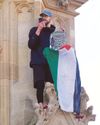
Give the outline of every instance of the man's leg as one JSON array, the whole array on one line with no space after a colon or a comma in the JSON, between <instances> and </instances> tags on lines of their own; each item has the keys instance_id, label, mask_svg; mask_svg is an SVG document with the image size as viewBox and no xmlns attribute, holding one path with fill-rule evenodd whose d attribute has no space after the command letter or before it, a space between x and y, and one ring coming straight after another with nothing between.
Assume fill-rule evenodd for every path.
<instances>
[{"instance_id":1,"label":"man's leg","mask_svg":"<svg viewBox=\"0 0 100 125\"><path fill-rule=\"evenodd\" d=\"M43 97L44 85L44 81L38 81L36 82L37 86L37 90L36 94L38 103L43 103Z\"/></svg>"},{"instance_id":2,"label":"man's leg","mask_svg":"<svg viewBox=\"0 0 100 125\"><path fill-rule=\"evenodd\" d=\"M43 98L44 84L44 69L43 65L34 65L33 68L33 72L34 84L34 88L38 89L37 90L36 95L38 103L43 103Z\"/></svg>"},{"instance_id":3,"label":"man's leg","mask_svg":"<svg viewBox=\"0 0 100 125\"><path fill-rule=\"evenodd\" d=\"M47 62L44 66L45 76L45 82L48 82L53 83L53 79L51 73L48 63Z\"/></svg>"}]
</instances>

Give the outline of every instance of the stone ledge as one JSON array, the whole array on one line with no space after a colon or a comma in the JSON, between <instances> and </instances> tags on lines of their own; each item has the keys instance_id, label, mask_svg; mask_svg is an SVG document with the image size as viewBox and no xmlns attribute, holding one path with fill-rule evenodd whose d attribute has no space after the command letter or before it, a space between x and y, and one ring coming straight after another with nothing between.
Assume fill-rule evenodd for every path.
<instances>
[{"instance_id":1,"label":"stone ledge","mask_svg":"<svg viewBox=\"0 0 100 125\"><path fill-rule=\"evenodd\" d=\"M44 5L45 7L50 9L56 11L64 13L68 14L66 15L76 16L80 13L76 12L75 13L75 9L79 8L79 7L87 1L89 0L66 0L65 2L63 1L62 3L62 0L61 1L59 0L54 1L56 2L51 2L54 0L48 1L50 0L43 0ZM60 1L61 5L59 3Z\"/></svg>"},{"instance_id":2,"label":"stone ledge","mask_svg":"<svg viewBox=\"0 0 100 125\"><path fill-rule=\"evenodd\" d=\"M73 16L77 16L79 13L74 11L70 9L71 10L66 9L68 10L65 9L62 9L62 6L60 9L60 7L55 4L57 3L53 4L49 4L51 3L47 1L49 0L43 0L44 6L49 9L59 12L65 13L65 14Z\"/></svg>"}]
</instances>

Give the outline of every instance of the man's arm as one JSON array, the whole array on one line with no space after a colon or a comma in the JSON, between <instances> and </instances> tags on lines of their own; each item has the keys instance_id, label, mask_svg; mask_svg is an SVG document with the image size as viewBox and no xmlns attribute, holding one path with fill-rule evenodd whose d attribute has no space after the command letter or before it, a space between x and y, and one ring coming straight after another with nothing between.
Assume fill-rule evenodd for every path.
<instances>
[{"instance_id":1,"label":"man's arm","mask_svg":"<svg viewBox=\"0 0 100 125\"><path fill-rule=\"evenodd\" d=\"M28 45L30 49L34 49L38 47L39 41L39 36L41 31L45 26L45 21L43 21L39 23L38 24L37 28L33 28L30 30L29 37Z\"/></svg>"},{"instance_id":2,"label":"man's arm","mask_svg":"<svg viewBox=\"0 0 100 125\"><path fill-rule=\"evenodd\" d=\"M32 28L29 33L29 37L28 46L30 49L34 49L38 46L39 42L39 37L36 33L36 28Z\"/></svg>"},{"instance_id":3,"label":"man's arm","mask_svg":"<svg viewBox=\"0 0 100 125\"><path fill-rule=\"evenodd\" d=\"M50 29L50 31L51 33L55 31L55 26L51 24Z\"/></svg>"},{"instance_id":4,"label":"man's arm","mask_svg":"<svg viewBox=\"0 0 100 125\"><path fill-rule=\"evenodd\" d=\"M49 27L50 31L50 33L54 32L56 27L55 28L55 23L53 19L54 18L52 18L49 23L47 27Z\"/></svg>"}]
</instances>

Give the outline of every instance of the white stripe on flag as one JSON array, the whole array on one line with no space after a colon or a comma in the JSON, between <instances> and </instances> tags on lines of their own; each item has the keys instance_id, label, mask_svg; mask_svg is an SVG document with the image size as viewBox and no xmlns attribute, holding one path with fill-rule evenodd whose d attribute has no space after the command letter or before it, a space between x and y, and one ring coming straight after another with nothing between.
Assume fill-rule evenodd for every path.
<instances>
[{"instance_id":1,"label":"white stripe on flag","mask_svg":"<svg viewBox=\"0 0 100 125\"><path fill-rule=\"evenodd\" d=\"M73 112L74 108L73 105L74 107L74 88L75 84L76 70L76 59L75 55L74 50L75 49L71 48L68 50L64 48L60 50L59 51L58 67L57 83L58 95L59 102L62 110L69 112Z\"/></svg>"}]
</instances>

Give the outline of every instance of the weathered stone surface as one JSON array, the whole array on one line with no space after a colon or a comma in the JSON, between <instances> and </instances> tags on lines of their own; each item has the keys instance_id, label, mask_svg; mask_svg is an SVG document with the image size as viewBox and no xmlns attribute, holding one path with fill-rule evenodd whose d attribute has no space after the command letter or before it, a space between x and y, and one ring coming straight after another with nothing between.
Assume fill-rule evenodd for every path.
<instances>
[{"instance_id":1,"label":"weathered stone surface","mask_svg":"<svg viewBox=\"0 0 100 125\"><path fill-rule=\"evenodd\" d=\"M49 0L51 1L47 0L43 0L44 4L46 7L47 8L49 8L56 11L61 11L59 12L65 13L70 16L75 16L79 14L80 13L75 12L75 9L79 8L82 4L83 4L88 0Z\"/></svg>"},{"instance_id":2,"label":"weathered stone surface","mask_svg":"<svg viewBox=\"0 0 100 125\"><path fill-rule=\"evenodd\" d=\"M93 107L91 106L87 108L87 102L89 99L87 98L88 96L86 92L82 86L81 91L81 112L82 118L76 118L75 114L73 113L68 113L61 110L58 103L56 95L53 84L52 84L48 82L47 84L46 82L45 93L48 97L48 108L46 109L41 108L39 104L35 105L35 110L34 108L36 115L33 116L33 119L31 121L28 125L61 125L59 124L64 125L88 125L89 120L90 121L94 121L95 120L95 116L96 115L92 114ZM37 116L37 121L36 119ZM35 119L34 117L35 116Z\"/></svg>"},{"instance_id":3,"label":"weathered stone surface","mask_svg":"<svg viewBox=\"0 0 100 125\"><path fill-rule=\"evenodd\" d=\"M47 8L51 10L54 14L57 28L59 28L59 24L57 24L57 22L56 18L60 17L62 19L66 22L65 30L67 35L68 41L68 42L74 46L75 42L74 25L74 17L79 13L75 12L76 7L77 8L87 1L88 0L70 0L68 4L66 2L67 7L63 2L61 7L57 5L57 0L0 0L0 125L25 125L30 124L37 123L40 121L36 119L39 118L43 123L43 118L48 119L47 117L50 116L50 120L48 125L64 124L68 118L69 119L67 124L69 125L73 124L73 115L68 113L64 113L58 108L59 106L55 96L52 96L55 92L52 90L53 93L50 94L51 90L52 87L48 86L51 88L46 89L47 93L49 93L49 109L48 113L46 112L45 112L46 116L46 118L40 114L39 113L40 109L33 110L36 102L35 91L33 88L33 73L32 69L29 68L30 52L30 51L27 46L29 30L35 25L39 14L43 8ZM83 105L82 113L84 110L84 112L88 118L88 119L83 120L87 123L91 118L92 120L92 107L86 109ZM53 119L55 119L53 123L52 124ZM52 114L54 114L54 118ZM42 113L45 111L40 112ZM33 122L30 121L33 120ZM64 2L63 0L61 1ZM87 103L87 98L86 101ZM32 117L35 116L34 118Z\"/></svg>"}]
</instances>

